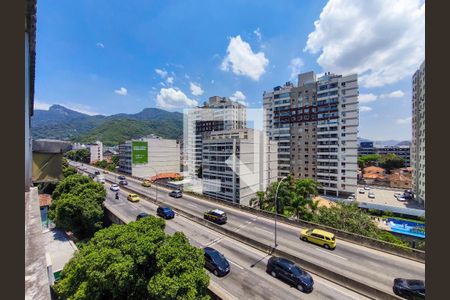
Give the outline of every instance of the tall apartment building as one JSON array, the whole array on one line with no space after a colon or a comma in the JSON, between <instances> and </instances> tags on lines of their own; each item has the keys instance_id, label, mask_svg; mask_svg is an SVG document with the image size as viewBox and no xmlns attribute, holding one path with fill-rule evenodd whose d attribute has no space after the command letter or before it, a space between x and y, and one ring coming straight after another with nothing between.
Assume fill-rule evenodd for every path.
<instances>
[{"instance_id":1,"label":"tall apartment building","mask_svg":"<svg viewBox=\"0 0 450 300\"><path fill-rule=\"evenodd\" d=\"M420 203L425 204L425 60L414 74L412 78L412 134L411 157L411 166L413 167L412 186L415 195L415 199Z\"/></svg>"},{"instance_id":2,"label":"tall apartment building","mask_svg":"<svg viewBox=\"0 0 450 300\"><path fill-rule=\"evenodd\" d=\"M246 110L244 105L225 97L212 96L203 106L187 110L184 115L183 158L185 161L185 170L183 170L186 176L192 177L196 177L202 161L202 147L203 135L209 132L218 131L246 128Z\"/></svg>"},{"instance_id":3,"label":"tall apartment building","mask_svg":"<svg viewBox=\"0 0 450 300\"><path fill-rule=\"evenodd\" d=\"M93 144L92 144L89 146L90 150L90 163L92 164L96 162L104 160L103 159L103 146L102 142L98 141L97 141Z\"/></svg>"},{"instance_id":4,"label":"tall apartment building","mask_svg":"<svg viewBox=\"0 0 450 300\"><path fill-rule=\"evenodd\" d=\"M252 202L252 199L257 200L256 191L265 191L269 184L277 181L277 143L269 140L262 131L253 129L234 129L224 131L213 131L205 134L203 142L202 162L203 172L202 188L203 194L218 199L248 206L256 206L257 202Z\"/></svg>"},{"instance_id":5,"label":"tall apartment building","mask_svg":"<svg viewBox=\"0 0 450 300\"><path fill-rule=\"evenodd\" d=\"M345 76L327 73L317 79L314 72L298 74L298 85L296 86L289 82L263 94L264 116L264 125L270 140L277 141L279 150L278 159L278 177L290 174L298 178L310 178L320 183L320 191L325 194L338 195L344 195L356 192L357 178L357 135L359 122L358 111L358 83L356 74Z\"/></svg>"},{"instance_id":6,"label":"tall apartment building","mask_svg":"<svg viewBox=\"0 0 450 300\"><path fill-rule=\"evenodd\" d=\"M143 139L128 141L120 145L119 146L119 171L140 178L148 178L161 173L180 173L180 146L179 141L175 140L162 139L158 138L141 138Z\"/></svg>"}]
</instances>

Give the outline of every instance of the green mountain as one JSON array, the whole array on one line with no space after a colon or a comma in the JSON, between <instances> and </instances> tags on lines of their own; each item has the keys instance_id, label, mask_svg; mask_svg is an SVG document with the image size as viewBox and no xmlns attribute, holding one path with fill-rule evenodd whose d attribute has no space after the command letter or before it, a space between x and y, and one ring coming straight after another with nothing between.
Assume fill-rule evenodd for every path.
<instances>
[{"instance_id":1,"label":"green mountain","mask_svg":"<svg viewBox=\"0 0 450 300\"><path fill-rule=\"evenodd\" d=\"M155 134L164 138L173 139L182 137L183 115L178 112L170 112L156 108L147 108L140 112L135 114L118 114L110 116L105 116L101 115L91 116L68 109L60 105L53 105L48 110L35 110L31 122L32 137L36 139L41 138L48 138L74 141L88 143L97 140L101 141L106 145L115 145L126 140L151 134Z\"/></svg>"}]
</instances>

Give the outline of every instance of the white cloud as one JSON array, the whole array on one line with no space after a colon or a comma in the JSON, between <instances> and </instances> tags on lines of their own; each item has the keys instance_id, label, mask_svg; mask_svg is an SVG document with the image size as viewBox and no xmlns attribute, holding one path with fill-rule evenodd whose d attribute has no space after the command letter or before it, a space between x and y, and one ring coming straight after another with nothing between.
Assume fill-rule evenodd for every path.
<instances>
[{"instance_id":1,"label":"white cloud","mask_svg":"<svg viewBox=\"0 0 450 300\"><path fill-rule=\"evenodd\" d=\"M181 90L174 88L162 88L156 98L157 105L162 108L177 108L197 106L198 102L193 99L189 99Z\"/></svg>"},{"instance_id":2,"label":"white cloud","mask_svg":"<svg viewBox=\"0 0 450 300\"><path fill-rule=\"evenodd\" d=\"M163 82L158 83L160 84L160 85L165 87L167 85Z\"/></svg>"},{"instance_id":3,"label":"white cloud","mask_svg":"<svg viewBox=\"0 0 450 300\"><path fill-rule=\"evenodd\" d=\"M127 89L123 87L122 87L118 90L114 90L115 93L122 96L126 96L127 94Z\"/></svg>"},{"instance_id":4,"label":"white cloud","mask_svg":"<svg viewBox=\"0 0 450 300\"><path fill-rule=\"evenodd\" d=\"M190 88L192 95L197 96L201 96L204 92L205 91L201 88L200 84L195 84L197 83L190 82Z\"/></svg>"},{"instance_id":5,"label":"white cloud","mask_svg":"<svg viewBox=\"0 0 450 300\"><path fill-rule=\"evenodd\" d=\"M412 118L413 117L407 117L405 118L401 118L396 120L396 123L402 125L407 124L411 124Z\"/></svg>"},{"instance_id":6,"label":"white cloud","mask_svg":"<svg viewBox=\"0 0 450 300\"><path fill-rule=\"evenodd\" d=\"M371 93L367 94L359 94L358 99L359 102L362 103L367 103L375 101L378 97L375 95Z\"/></svg>"},{"instance_id":7,"label":"white cloud","mask_svg":"<svg viewBox=\"0 0 450 300\"><path fill-rule=\"evenodd\" d=\"M155 69L155 72L160 76L162 77L160 78L165 78L167 75L168 74L167 71L160 69Z\"/></svg>"},{"instance_id":8,"label":"white cloud","mask_svg":"<svg viewBox=\"0 0 450 300\"><path fill-rule=\"evenodd\" d=\"M230 98L231 100L236 101L246 106L248 106L248 104L249 103L245 102L246 96L240 91L235 91L235 93Z\"/></svg>"},{"instance_id":9,"label":"white cloud","mask_svg":"<svg viewBox=\"0 0 450 300\"><path fill-rule=\"evenodd\" d=\"M187 74L186 74L183 76L187 79L190 79L190 76Z\"/></svg>"},{"instance_id":10,"label":"white cloud","mask_svg":"<svg viewBox=\"0 0 450 300\"><path fill-rule=\"evenodd\" d=\"M34 109L43 110L48 110L51 105L52 104L49 104L44 102L38 101L40 100L35 99L34 104Z\"/></svg>"},{"instance_id":11,"label":"white cloud","mask_svg":"<svg viewBox=\"0 0 450 300\"><path fill-rule=\"evenodd\" d=\"M257 36L257 37L260 42L261 40L261 36L262 38L261 32L259 26L257 29L252 32Z\"/></svg>"},{"instance_id":12,"label":"white cloud","mask_svg":"<svg viewBox=\"0 0 450 300\"><path fill-rule=\"evenodd\" d=\"M167 77L166 81L167 81L168 84L173 84L174 78L175 77Z\"/></svg>"},{"instance_id":13,"label":"white cloud","mask_svg":"<svg viewBox=\"0 0 450 300\"><path fill-rule=\"evenodd\" d=\"M372 108L367 106L361 106L359 109L360 112L367 112L372 111Z\"/></svg>"},{"instance_id":14,"label":"white cloud","mask_svg":"<svg viewBox=\"0 0 450 300\"><path fill-rule=\"evenodd\" d=\"M390 93L386 94L384 94L380 95L380 98L400 98L404 96L405 94L404 92L400 90L397 90Z\"/></svg>"},{"instance_id":15,"label":"white cloud","mask_svg":"<svg viewBox=\"0 0 450 300\"><path fill-rule=\"evenodd\" d=\"M247 76L256 81L259 80L260 76L265 73L265 67L269 64L269 60L265 56L263 52L254 53L251 48L249 44L241 39L240 35L231 38L227 50L227 56L222 60L221 68L223 71L227 71L232 70L233 74Z\"/></svg>"},{"instance_id":16,"label":"white cloud","mask_svg":"<svg viewBox=\"0 0 450 300\"><path fill-rule=\"evenodd\" d=\"M423 0L329 0L323 9L318 20L314 22L315 30L310 33L304 50L314 54L320 53L317 62L323 69L338 73L359 73L362 86L370 88L394 83L413 74L423 60L425 52L425 4Z\"/></svg>"},{"instance_id":17,"label":"white cloud","mask_svg":"<svg viewBox=\"0 0 450 300\"><path fill-rule=\"evenodd\" d=\"M297 57L292 59L289 65L289 69L291 70L290 79L293 80L299 73L300 75L300 69L304 64L304 63L301 58Z\"/></svg>"},{"instance_id":18,"label":"white cloud","mask_svg":"<svg viewBox=\"0 0 450 300\"><path fill-rule=\"evenodd\" d=\"M100 48L105 48L104 44L99 42L95 45Z\"/></svg>"},{"instance_id":19,"label":"white cloud","mask_svg":"<svg viewBox=\"0 0 450 300\"><path fill-rule=\"evenodd\" d=\"M211 80L211 84L214 84L215 81L213 80Z\"/></svg>"}]
</instances>

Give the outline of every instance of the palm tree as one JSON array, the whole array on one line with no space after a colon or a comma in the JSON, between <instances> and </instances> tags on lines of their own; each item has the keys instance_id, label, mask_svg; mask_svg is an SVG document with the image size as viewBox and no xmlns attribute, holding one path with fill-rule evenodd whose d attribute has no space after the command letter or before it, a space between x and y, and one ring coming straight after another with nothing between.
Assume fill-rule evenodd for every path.
<instances>
[{"instance_id":1,"label":"palm tree","mask_svg":"<svg viewBox=\"0 0 450 300\"><path fill-rule=\"evenodd\" d=\"M261 209L261 211L264 207L265 196L265 192L261 191L257 191L259 192L256 192L257 198L258 196L259 204L259 209Z\"/></svg>"}]
</instances>

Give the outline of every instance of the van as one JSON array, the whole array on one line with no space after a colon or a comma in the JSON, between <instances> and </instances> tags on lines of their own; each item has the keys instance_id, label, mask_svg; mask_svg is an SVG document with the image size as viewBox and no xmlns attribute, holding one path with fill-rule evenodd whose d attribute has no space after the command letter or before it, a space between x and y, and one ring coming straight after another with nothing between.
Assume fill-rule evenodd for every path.
<instances>
[{"instance_id":1,"label":"van","mask_svg":"<svg viewBox=\"0 0 450 300\"><path fill-rule=\"evenodd\" d=\"M306 241L322 246L327 249L332 249L336 248L336 242L335 235L329 232L323 230L317 229L303 229L300 233L300 239L304 241Z\"/></svg>"}]
</instances>

